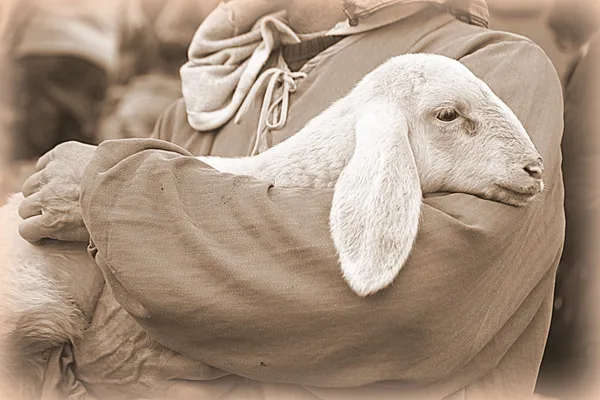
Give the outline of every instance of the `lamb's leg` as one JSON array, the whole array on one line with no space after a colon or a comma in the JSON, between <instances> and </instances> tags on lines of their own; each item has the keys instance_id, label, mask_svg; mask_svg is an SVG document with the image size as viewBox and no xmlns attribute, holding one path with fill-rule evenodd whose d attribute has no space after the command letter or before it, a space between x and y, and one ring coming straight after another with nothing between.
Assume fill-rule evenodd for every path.
<instances>
[{"instance_id":1,"label":"lamb's leg","mask_svg":"<svg viewBox=\"0 0 600 400\"><path fill-rule=\"evenodd\" d=\"M21 238L18 232L19 221L18 208L23 196L19 194L11 197L6 205L0 208L0 387L11 386L13 392L33 394L41 381L47 354L50 350L81 336L105 281L101 272L86 250L87 244L50 241L37 245L33 245Z\"/></svg>"}]
</instances>

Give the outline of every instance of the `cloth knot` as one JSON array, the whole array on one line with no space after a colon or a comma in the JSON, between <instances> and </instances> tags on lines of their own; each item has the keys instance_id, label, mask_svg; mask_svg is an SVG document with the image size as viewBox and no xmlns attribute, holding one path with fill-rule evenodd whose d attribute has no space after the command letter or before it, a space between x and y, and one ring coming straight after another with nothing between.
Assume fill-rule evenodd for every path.
<instances>
[{"instance_id":1,"label":"cloth knot","mask_svg":"<svg viewBox=\"0 0 600 400\"><path fill-rule=\"evenodd\" d=\"M286 123L288 115L289 103L290 94L297 90L297 80L307 77L306 73L300 72L292 72L286 68L271 68L264 71L253 85L249 93L242 104L234 120L236 124L240 121L247 112L251 104L256 98L259 92L267 81L268 82L264 96L258 123L255 141L252 151L250 155L256 155L259 151L263 151L267 147L265 134L268 129L281 129ZM281 95L273 101L276 91L281 87L282 91Z\"/></svg>"}]
</instances>

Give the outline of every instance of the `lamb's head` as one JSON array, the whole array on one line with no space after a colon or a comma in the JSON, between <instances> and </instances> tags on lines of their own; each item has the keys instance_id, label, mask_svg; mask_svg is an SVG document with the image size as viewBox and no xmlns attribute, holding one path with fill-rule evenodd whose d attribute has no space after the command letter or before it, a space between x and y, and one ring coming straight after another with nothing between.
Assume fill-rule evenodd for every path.
<instances>
[{"instance_id":1,"label":"lamb's head","mask_svg":"<svg viewBox=\"0 0 600 400\"><path fill-rule=\"evenodd\" d=\"M468 193L489 199L520 206L525 205L543 190L542 174L543 170L542 159L523 126L511 109L482 81L458 61L436 55L412 54L393 58L373 73L374 82L378 82L372 90L393 102L404 111L408 126L409 138L419 174L423 192L447 191Z\"/></svg>"},{"instance_id":2,"label":"lamb's head","mask_svg":"<svg viewBox=\"0 0 600 400\"><path fill-rule=\"evenodd\" d=\"M350 105L355 112L355 144L354 152L336 184L330 217L332 236L339 255L344 278L355 293L364 296L374 293L391 284L408 258L417 234L423 192L447 191L468 193L514 205L524 205L543 189L541 177L543 167L541 158L517 117L493 92L490 88L459 62L442 56L413 54L393 58L370 73L358 84L349 97Z\"/></svg>"}]
</instances>

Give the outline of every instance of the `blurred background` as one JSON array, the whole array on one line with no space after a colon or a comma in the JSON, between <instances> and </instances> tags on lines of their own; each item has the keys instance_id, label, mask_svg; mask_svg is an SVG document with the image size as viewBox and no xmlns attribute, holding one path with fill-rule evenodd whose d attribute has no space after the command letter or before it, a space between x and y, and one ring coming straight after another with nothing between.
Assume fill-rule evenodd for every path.
<instances>
[{"instance_id":1,"label":"blurred background","mask_svg":"<svg viewBox=\"0 0 600 400\"><path fill-rule=\"evenodd\" d=\"M107 139L150 136L156 120L164 109L181 95L178 69L187 59L187 48L197 27L217 4L219 0L106 0L100 1L42 0L4 0L0 5L0 205L8 193L19 191L23 181L33 170L36 158L63 141L74 140L95 144ZM593 171L598 159L598 126L592 118L598 110L597 81L600 39L597 33L600 22L600 0L488 0L491 17L490 28L528 36L543 49L553 63L562 81L565 98L565 128L562 146L567 234L564 253L558 271L553 319L537 391L541 395L563 399L580 399L583 391L596 384L597 371L591 354L599 349L592 318L600 297L590 285L598 270L594 249L591 215L598 212L598 186Z\"/></svg>"}]
</instances>

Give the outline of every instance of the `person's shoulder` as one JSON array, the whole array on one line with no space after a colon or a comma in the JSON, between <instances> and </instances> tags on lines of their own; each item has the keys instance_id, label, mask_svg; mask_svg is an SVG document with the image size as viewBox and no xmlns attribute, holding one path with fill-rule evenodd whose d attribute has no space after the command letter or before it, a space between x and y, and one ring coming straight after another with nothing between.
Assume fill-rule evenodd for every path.
<instances>
[{"instance_id":1,"label":"person's shoulder","mask_svg":"<svg viewBox=\"0 0 600 400\"><path fill-rule=\"evenodd\" d=\"M459 46L462 52L461 58L469 56L473 54L502 54L508 56L515 55L525 55L532 58L532 61L552 66L552 62L543 49L533 40L525 36L515 33L506 31L466 24L459 21L455 21L446 27L450 31L455 31L452 37L453 41L460 42Z\"/></svg>"},{"instance_id":2,"label":"person's shoulder","mask_svg":"<svg viewBox=\"0 0 600 400\"><path fill-rule=\"evenodd\" d=\"M558 77L558 73L551 59L539 44L530 38L519 34L500 30L495 30L490 28L484 29L473 29L470 34L473 40L478 42L481 46L476 50L486 53L498 54L515 59L523 64L537 64L548 68L548 72Z\"/></svg>"},{"instance_id":3,"label":"person's shoulder","mask_svg":"<svg viewBox=\"0 0 600 400\"><path fill-rule=\"evenodd\" d=\"M468 67L477 75L486 77L485 81L496 80L510 85L512 79L526 86L541 82L548 88L561 93L561 84L559 75L552 61L541 47L530 38L514 33L462 24L454 28L459 31L452 39L457 42L454 57Z\"/></svg>"}]
</instances>

